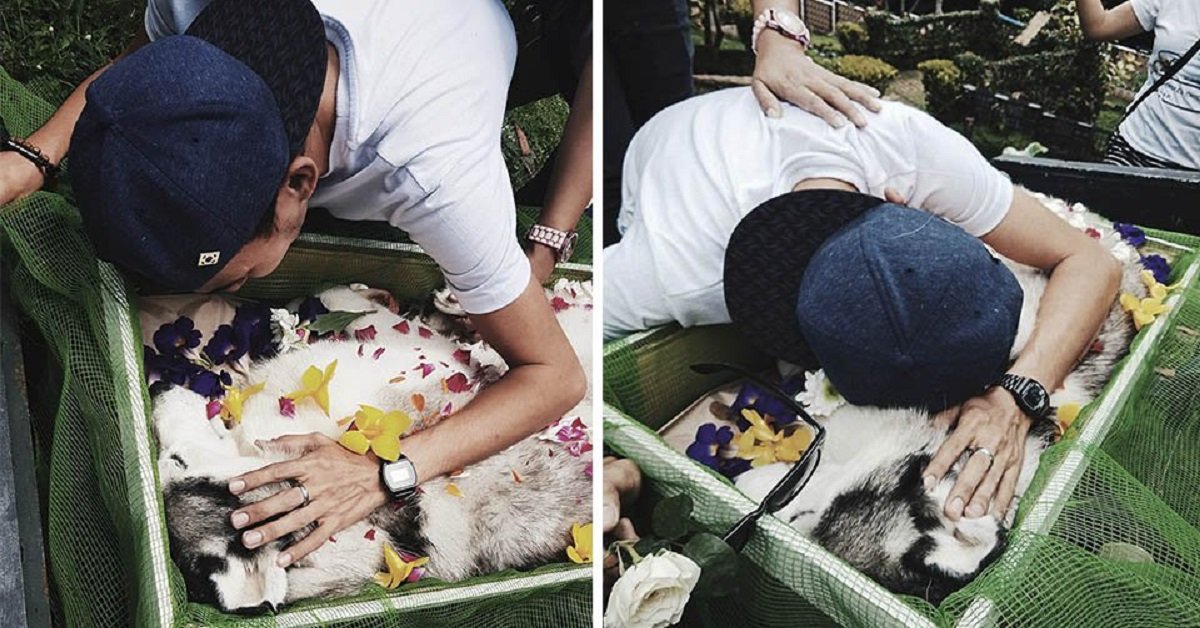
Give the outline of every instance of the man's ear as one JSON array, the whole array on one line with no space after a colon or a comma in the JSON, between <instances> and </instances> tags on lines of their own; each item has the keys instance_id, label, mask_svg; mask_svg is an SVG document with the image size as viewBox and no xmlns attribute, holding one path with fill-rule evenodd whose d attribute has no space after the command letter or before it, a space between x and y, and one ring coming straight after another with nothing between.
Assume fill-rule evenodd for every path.
<instances>
[{"instance_id":1,"label":"man's ear","mask_svg":"<svg viewBox=\"0 0 1200 628\"><path fill-rule=\"evenodd\" d=\"M305 219L308 201L315 192L319 178L319 171L315 162L311 157L299 155L290 163L277 195L275 217L275 230L284 233L298 232Z\"/></svg>"}]
</instances>

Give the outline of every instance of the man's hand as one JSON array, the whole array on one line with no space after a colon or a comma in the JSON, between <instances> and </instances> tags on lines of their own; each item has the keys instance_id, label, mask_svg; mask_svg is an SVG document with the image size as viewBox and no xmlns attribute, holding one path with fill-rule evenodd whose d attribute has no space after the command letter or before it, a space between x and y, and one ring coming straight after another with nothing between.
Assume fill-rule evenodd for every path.
<instances>
[{"instance_id":1,"label":"man's hand","mask_svg":"<svg viewBox=\"0 0 1200 628\"><path fill-rule=\"evenodd\" d=\"M965 451L974 448L979 449L969 456L947 498L944 508L945 514L954 521L964 515L973 518L981 517L990 511L1000 519L1004 516L1013 499L1023 463L1026 436L1031 422L1019 408L1010 393L1000 387L994 387L984 394L962 404L955 429L934 455L926 469L924 480L927 489L937 484ZM993 452L994 458L988 456L982 449Z\"/></svg>"},{"instance_id":2,"label":"man's hand","mask_svg":"<svg viewBox=\"0 0 1200 628\"><path fill-rule=\"evenodd\" d=\"M621 516L622 504L627 504L635 500L640 492L642 478L640 470L632 461L609 456L604 458L603 479L603 531L606 538L622 541L637 541L639 537L630 520ZM603 565L606 573L605 582L613 582L617 576L618 557L614 554L607 553L607 547Z\"/></svg>"},{"instance_id":3,"label":"man's hand","mask_svg":"<svg viewBox=\"0 0 1200 628\"><path fill-rule=\"evenodd\" d=\"M880 110L878 90L839 76L817 65L799 44L774 31L768 30L759 35L758 53L753 76L752 89L765 114L771 117L780 117L782 113L780 100L784 100L820 117L833 127L842 127L846 118L859 127L866 127L867 120L853 102L858 102L874 113Z\"/></svg>"},{"instance_id":4,"label":"man's hand","mask_svg":"<svg viewBox=\"0 0 1200 628\"><path fill-rule=\"evenodd\" d=\"M375 457L354 454L323 434L286 435L268 442L264 446L303 454L298 459L269 465L231 480L228 489L236 495L270 484L289 480L303 485L310 496L309 505L303 505L303 495L299 488L290 488L258 502L243 507L231 514L231 525L240 530L257 525L241 535L246 548L256 548L316 523L317 528L278 556L278 566L285 567L309 554L348 526L365 518L388 499L379 479L379 462ZM262 525L257 524L279 517Z\"/></svg>"},{"instance_id":5,"label":"man's hand","mask_svg":"<svg viewBox=\"0 0 1200 628\"><path fill-rule=\"evenodd\" d=\"M40 170L30 161L13 152L1 152L0 157L0 206L4 205L27 196L40 189L44 182L43 176Z\"/></svg>"}]
</instances>

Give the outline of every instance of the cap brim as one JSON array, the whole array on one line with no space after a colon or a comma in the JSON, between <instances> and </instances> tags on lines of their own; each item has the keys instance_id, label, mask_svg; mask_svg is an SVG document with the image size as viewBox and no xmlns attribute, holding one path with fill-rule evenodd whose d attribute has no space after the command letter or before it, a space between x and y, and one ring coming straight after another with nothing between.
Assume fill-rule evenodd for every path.
<instances>
[{"instance_id":1,"label":"cap brim","mask_svg":"<svg viewBox=\"0 0 1200 628\"><path fill-rule=\"evenodd\" d=\"M871 209L887 202L883 199L858 193L838 190L806 190L782 195L764 202L743 218L733 232L726 249L724 267L724 297L731 319L746 339L756 348L776 358L800 365L814 365L816 361L804 338L797 321L796 304L800 284L810 260L826 240L843 227Z\"/></svg>"},{"instance_id":2,"label":"cap brim","mask_svg":"<svg viewBox=\"0 0 1200 628\"><path fill-rule=\"evenodd\" d=\"M318 11L310 0L213 0L192 22L185 34L205 40L247 65L263 80L274 96L281 114L291 156L298 155L311 128L324 87L328 57L324 24Z\"/></svg>"}]
</instances>

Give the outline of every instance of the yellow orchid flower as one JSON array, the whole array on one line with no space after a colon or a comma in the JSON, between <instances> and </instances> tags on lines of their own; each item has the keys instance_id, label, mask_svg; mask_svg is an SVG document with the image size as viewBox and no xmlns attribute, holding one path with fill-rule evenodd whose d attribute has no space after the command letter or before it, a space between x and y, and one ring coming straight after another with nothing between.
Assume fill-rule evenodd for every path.
<instances>
[{"instance_id":1,"label":"yellow orchid flower","mask_svg":"<svg viewBox=\"0 0 1200 628\"><path fill-rule=\"evenodd\" d=\"M369 448L381 459L389 461L396 461L401 453L400 438L411 426L411 418L402 411L385 412L369 405L360 405L360 409L354 414L353 428L343 433L338 442L344 447L358 454L365 454Z\"/></svg>"},{"instance_id":2,"label":"yellow orchid flower","mask_svg":"<svg viewBox=\"0 0 1200 628\"><path fill-rule=\"evenodd\" d=\"M1057 418L1059 423L1064 431L1069 428L1078 417L1081 410L1080 404L1072 402L1064 404L1058 408Z\"/></svg>"},{"instance_id":3,"label":"yellow orchid flower","mask_svg":"<svg viewBox=\"0 0 1200 628\"><path fill-rule=\"evenodd\" d=\"M226 393L221 402L220 415L225 422L231 425L235 425L241 423L244 403L252 396L265 389L265 382L244 388L225 387Z\"/></svg>"},{"instance_id":4,"label":"yellow orchid flower","mask_svg":"<svg viewBox=\"0 0 1200 628\"><path fill-rule=\"evenodd\" d=\"M298 403L307 398L311 398L325 414L329 417L329 394L328 387L336 369L337 361L336 359L325 367L323 371L315 366L309 366L303 374L301 381L301 388L284 396Z\"/></svg>"},{"instance_id":5,"label":"yellow orchid flower","mask_svg":"<svg viewBox=\"0 0 1200 628\"><path fill-rule=\"evenodd\" d=\"M571 532L573 539L573 545L566 548L566 552L571 561L577 564L589 564L593 562L592 553L593 523L589 523L582 525L575 523L572 526Z\"/></svg>"},{"instance_id":6,"label":"yellow orchid flower","mask_svg":"<svg viewBox=\"0 0 1200 628\"><path fill-rule=\"evenodd\" d=\"M392 548L390 544L384 544L384 551L385 564L387 571L377 573L374 578L375 582L386 589L394 589L407 581L415 582L424 572L423 566L429 562L429 557L420 558L403 556Z\"/></svg>"},{"instance_id":7,"label":"yellow orchid flower","mask_svg":"<svg viewBox=\"0 0 1200 628\"><path fill-rule=\"evenodd\" d=\"M1132 315L1136 331L1154 321L1157 316L1167 311L1169 307L1163 303L1162 298L1153 296L1139 300L1136 296L1129 293L1123 293L1120 298L1120 303L1123 309ZM1160 284L1156 284L1158 288L1167 289ZM1165 296L1165 292L1159 293Z\"/></svg>"},{"instance_id":8,"label":"yellow orchid flower","mask_svg":"<svg viewBox=\"0 0 1200 628\"><path fill-rule=\"evenodd\" d=\"M783 431L775 431L762 417L757 411L748 408L742 410L741 415L751 424L748 429L734 438L733 442L739 458L751 461L751 467L759 467L778 462L796 462L811 443L813 435L806 429L797 429L791 436L785 436Z\"/></svg>"}]
</instances>

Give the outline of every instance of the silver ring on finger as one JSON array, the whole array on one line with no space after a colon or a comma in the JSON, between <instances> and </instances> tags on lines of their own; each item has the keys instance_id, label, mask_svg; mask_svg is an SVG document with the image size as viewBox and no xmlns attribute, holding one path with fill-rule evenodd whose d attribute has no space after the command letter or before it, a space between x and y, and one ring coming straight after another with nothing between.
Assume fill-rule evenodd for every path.
<instances>
[{"instance_id":1,"label":"silver ring on finger","mask_svg":"<svg viewBox=\"0 0 1200 628\"><path fill-rule=\"evenodd\" d=\"M994 462L995 455L990 449L983 447L972 447L970 450L971 457L978 453L982 453L986 455L989 461L989 469Z\"/></svg>"},{"instance_id":2,"label":"silver ring on finger","mask_svg":"<svg viewBox=\"0 0 1200 628\"><path fill-rule=\"evenodd\" d=\"M300 508L306 507L311 501L310 493L302 482L296 481L295 480L294 485L300 492L302 497L302 502L299 507Z\"/></svg>"}]
</instances>

